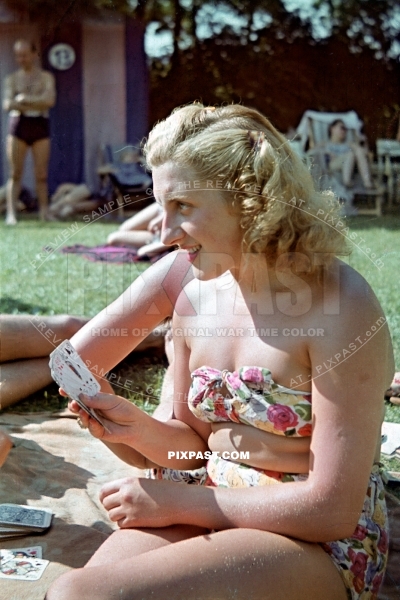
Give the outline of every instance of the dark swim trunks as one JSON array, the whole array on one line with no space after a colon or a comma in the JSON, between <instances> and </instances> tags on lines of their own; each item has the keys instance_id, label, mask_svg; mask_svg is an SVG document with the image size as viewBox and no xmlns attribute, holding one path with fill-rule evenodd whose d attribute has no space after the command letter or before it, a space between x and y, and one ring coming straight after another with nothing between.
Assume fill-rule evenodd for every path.
<instances>
[{"instance_id":1,"label":"dark swim trunks","mask_svg":"<svg viewBox=\"0 0 400 600\"><path fill-rule=\"evenodd\" d=\"M42 139L49 138L50 134L49 121L47 117L40 116L34 117L22 115L17 116L11 116L9 122L9 134L23 141L29 146Z\"/></svg>"}]
</instances>

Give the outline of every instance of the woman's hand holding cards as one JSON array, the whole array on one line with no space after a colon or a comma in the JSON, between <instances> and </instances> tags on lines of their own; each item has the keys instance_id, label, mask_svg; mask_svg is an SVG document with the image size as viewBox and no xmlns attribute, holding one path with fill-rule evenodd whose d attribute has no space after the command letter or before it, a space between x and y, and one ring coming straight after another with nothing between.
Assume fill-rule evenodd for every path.
<instances>
[{"instance_id":1,"label":"woman's hand holding cards","mask_svg":"<svg viewBox=\"0 0 400 600\"><path fill-rule=\"evenodd\" d=\"M82 428L87 428L93 436L106 442L119 443L125 443L134 436L134 430L141 412L137 407L124 398L111 394L99 393L94 396L80 395L82 402L89 408L95 409L101 420L102 424L94 419L80 407L78 403L72 400L69 404L69 409L73 412L79 415L80 422Z\"/></svg>"},{"instance_id":2,"label":"woman's hand holding cards","mask_svg":"<svg viewBox=\"0 0 400 600\"><path fill-rule=\"evenodd\" d=\"M52 376L60 387L60 394L71 397L69 406L71 411L79 415L78 422L81 428L88 428L93 436L113 443L124 443L127 435L132 435L130 428L135 422L135 415L140 410L123 398L112 394L100 393L100 385L69 340L65 340L51 353L49 364ZM97 407L105 418L105 423L96 411Z\"/></svg>"}]
</instances>

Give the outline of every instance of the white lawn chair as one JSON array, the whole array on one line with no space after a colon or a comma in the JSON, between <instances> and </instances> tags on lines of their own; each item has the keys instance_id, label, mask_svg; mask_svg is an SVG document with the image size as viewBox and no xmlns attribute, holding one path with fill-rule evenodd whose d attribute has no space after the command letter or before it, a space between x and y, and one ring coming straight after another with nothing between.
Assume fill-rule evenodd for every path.
<instances>
[{"instance_id":1,"label":"white lawn chair","mask_svg":"<svg viewBox=\"0 0 400 600\"><path fill-rule=\"evenodd\" d=\"M372 214L380 216L384 190L381 186L372 190L364 188L359 178L355 177L355 186L350 189L343 185L340 173L330 171L324 150L324 145L329 139L328 129L330 124L337 119L342 120L347 129L347 142L365 143L365 139L361 133L363 123L355 111L336 113L321 112L309 110L305 112L296 131L297 138L301 140L301 148L310 158L312 174L320 189L332 189L337 196L342 199L347 207L351 206L355 196L367 196L373 203L373 208L357 207L357 214Z\"/></svg>"},{"instance_id":2,"label":"white lawn chair","mask_svg":"<svg viewBox=\"0 0 400 600\"><path fill-rule=\"evenodd\" d=\"M385 175L387 179L388 199L388 204L391 209L393 204L393 200L397 203L399 196L400 170L400 163L392 160L393 159L400 159L400 141L389 139L378 139L376 143L378 163L378 175L380 183Z\"/></svg>"}]
</instances>

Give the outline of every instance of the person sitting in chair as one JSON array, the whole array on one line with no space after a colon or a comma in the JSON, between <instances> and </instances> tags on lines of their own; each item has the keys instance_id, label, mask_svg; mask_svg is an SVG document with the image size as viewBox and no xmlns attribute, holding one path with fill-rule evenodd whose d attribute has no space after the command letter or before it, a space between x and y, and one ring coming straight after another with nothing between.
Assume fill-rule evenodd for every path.
<instances>
[{"instance_id":1,"label":"person sitting in chair","mask_svg":"<svg viewBox=\"0 0 400 600\"><path fill-rule=\"evenodd\" d=\"M336 119L330 125L328 130L329 136L329 140L325 145L325 155L328 167L331 172L341 171L343 179L343 184L347 187L352 187L353 183L352 179L356 165L360 174L363 184L366 189L372 189L373 187L368 161L366 149L358 143L346 142L347 128L344 122L340 119Z\"/></svg>"}]
</instances>

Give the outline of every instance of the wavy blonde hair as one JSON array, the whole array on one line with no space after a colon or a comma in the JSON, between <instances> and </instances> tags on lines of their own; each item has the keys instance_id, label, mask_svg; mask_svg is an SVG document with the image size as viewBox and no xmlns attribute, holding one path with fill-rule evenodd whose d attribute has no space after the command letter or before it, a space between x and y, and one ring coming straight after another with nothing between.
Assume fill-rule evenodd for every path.
<instances>
[{"instance_id":1,"label":"wavy blonde hair","mask_svg":"<svg viewBox=\"0 0 400 600\"><path fill-rule=\"evenodd\" d=\"M194 170L201 180L221 181L222 188L231 190L225 197L231 198L234 191L234 206L239 208L244 235L243 239L245 252L265 253L269 264L275 264L278 257L286 256L289 263L295 261L294 256L306 254L310 260L307 270L313 272L313 253L320 253L320 263L328 264L334 256L349 253L344 235L324 220L329 213L329 220L339 216L339 204L331 192L318 192L315 188L310 172L284 136L273 127L267 118L254 109L239 105L231 105L219 107L206 107L198 102L175 110L170 116L155 126L143 146L143 151L149 170L171 161Z\"/></svg>"}]
</instances>

